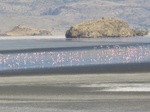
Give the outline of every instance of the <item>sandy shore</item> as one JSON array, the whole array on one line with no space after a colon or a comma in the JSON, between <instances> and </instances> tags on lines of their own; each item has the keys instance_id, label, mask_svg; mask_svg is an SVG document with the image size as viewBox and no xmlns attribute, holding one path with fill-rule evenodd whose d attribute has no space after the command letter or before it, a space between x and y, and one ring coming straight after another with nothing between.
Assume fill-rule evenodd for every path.
<instances>
[{"instance_id":1,"label":"sandy shore","mask_svg":"<svg viewBox=\"0 0 150 112\"><path fill-rule=\"evenodd\" d=\"M55 75L41 74L37 76L35 75L29 76L21 75L23 76L5 77L0 77L0 103L2 112L6 112L10 111L13 112L25 110L28 112L59 112L67 112L71 111L78 112L92 112L90 111L98 112L102 109L102 112L131 112L140 111L145 112L150 111L149 107L150 103L150 90L144 91L143 87L144 88L150 88L150 77L149 73L125 73L113 74L109 73L107 74L100 73L96 74L81 74L65 75L59 74ZM129 91L127 87L130 87ZM118 92L118 88L120 89Z\"/></svg>"}]
</instances>

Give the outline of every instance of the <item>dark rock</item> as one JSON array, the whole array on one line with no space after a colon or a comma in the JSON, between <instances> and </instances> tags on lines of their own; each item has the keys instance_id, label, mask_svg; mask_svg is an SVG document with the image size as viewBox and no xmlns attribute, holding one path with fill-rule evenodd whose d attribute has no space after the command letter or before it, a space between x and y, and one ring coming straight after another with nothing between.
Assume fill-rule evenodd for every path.
<instances>
[{"instance_id":1,"label":"dark rock","mask_svg":"<svg viewBox=\"0 0 150 112\"><path fill-rule=\"evenodd\" d=\"M148 35L149 31L147 30L134 30L136 36L143 36Z\"/></svg>"}]
</instances>

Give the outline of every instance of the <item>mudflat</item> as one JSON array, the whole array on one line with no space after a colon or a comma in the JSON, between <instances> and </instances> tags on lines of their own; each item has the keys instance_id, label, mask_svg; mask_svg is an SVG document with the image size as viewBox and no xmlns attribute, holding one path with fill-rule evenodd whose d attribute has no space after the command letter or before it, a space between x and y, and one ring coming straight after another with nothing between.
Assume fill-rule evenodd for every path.
<instances>
[{"instance_id":1,"label":"mudflat","mask_svg":"<svg viewBox=\"0 0 150 112\"><path fill-rule=\"evenodd\" d=\"M9 112L7 111L16 112L22 111L33 112L67 112L71 111L78 112L90 112L92 111L97 112L101 111L102 112L131 112L140 111L145 112L150 111L149 107L150 103L150 77L149 73L109 73L105 74L101 73L95 74L71 74L73 75L67 74L59 74L55 75L43 74L37 76L35 75L28 76L23 75L19 76L14 76L0 77L0 110L3 112Z\"/></svg>"}]
</instances>

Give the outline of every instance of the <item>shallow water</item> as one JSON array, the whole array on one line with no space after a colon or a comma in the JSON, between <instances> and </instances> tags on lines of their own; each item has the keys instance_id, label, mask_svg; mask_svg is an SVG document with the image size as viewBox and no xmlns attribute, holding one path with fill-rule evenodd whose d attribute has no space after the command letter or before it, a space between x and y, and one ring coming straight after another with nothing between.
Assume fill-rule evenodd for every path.
<instances>
[{"instance_id":1,"label":"shallow water","mask_svg":"<svg viewBox=\"0 0 150 112\"><path fill-rule=\"evenodd\" d=\"M7 70L25 69L34 68L52 68L69 66L90 65L97 65L112 64L137 63L150 62L150 38L147 37L143 38L125 38L117 39L119 38L109 39L111 38L103 39L105 38L99 39L59 39L57 36L57 39L39 38L37 39L33 38L28 38L20 39L22 40L16 38L12 39L3 39L0 43L6 43L0 45L1 49L0 50L1 54L0 55L0 71Z\"/></svg>"}]
</instances>

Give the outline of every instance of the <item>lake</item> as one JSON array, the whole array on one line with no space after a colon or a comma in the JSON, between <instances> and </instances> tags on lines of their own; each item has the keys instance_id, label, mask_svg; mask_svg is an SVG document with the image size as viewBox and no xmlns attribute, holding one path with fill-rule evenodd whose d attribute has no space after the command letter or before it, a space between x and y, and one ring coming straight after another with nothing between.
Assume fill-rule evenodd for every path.
<instances>
[{"instance_id":1,"label":"lake","mask_svg":"<svg viewBox=\"0 0 150 112\"><path fill-rule=\"evenodd\" d=\"M54 36L46 37L37 36L35 37L1 37L0 42L0 72L2 73L8 71L12 71L25 70L22 72L24 72L31 69L37 70L36 69L53 68L57 69L58 68L68 67L93 66L113 65L122 64L127 65L133 63L131 64L149 63L150 61L150 39L149 37L145 37L123 38L107 38L85 39L65 39L65 37L61 36Z\"/></svg>"}]
</instances>

